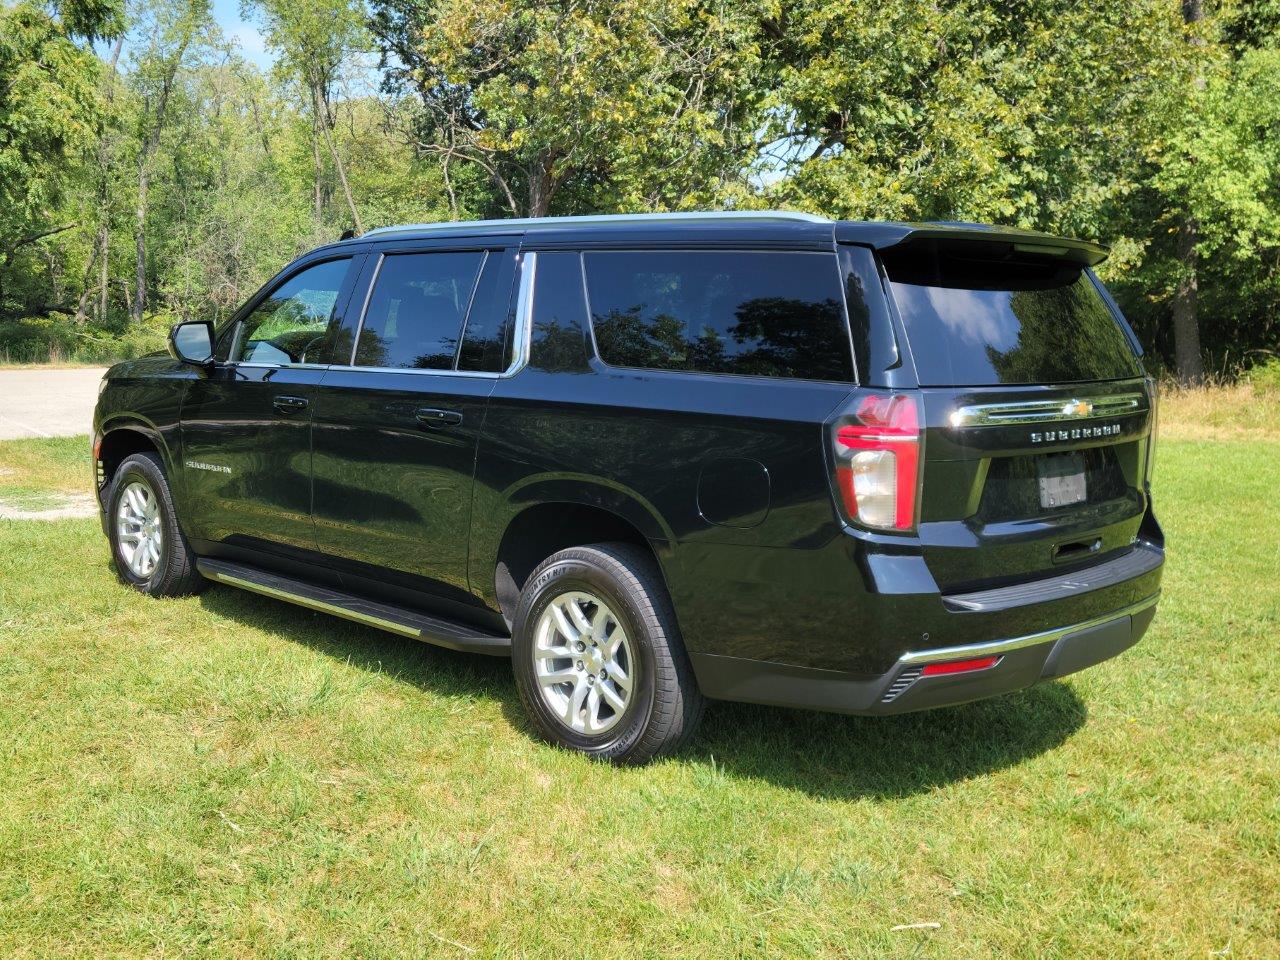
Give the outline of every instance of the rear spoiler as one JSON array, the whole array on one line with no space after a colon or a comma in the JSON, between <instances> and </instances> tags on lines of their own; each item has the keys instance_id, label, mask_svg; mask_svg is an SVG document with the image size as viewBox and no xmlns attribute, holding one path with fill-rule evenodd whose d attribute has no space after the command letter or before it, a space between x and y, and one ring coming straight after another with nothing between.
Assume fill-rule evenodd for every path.
<instances>
[{"instance_id":1,"label":"rear spoiler","mask_svg":"<svg viewBox=\"0 0 1280 960\"><path fill-rule=\"evenodd\" d=\"M854 243L880 249L886 249L917 240L968 240L1010 244L1016 252L1060 258L1088 267L1095 266L1107 257L1109 250L1103 245L1078 239L1057 237L1039 232L971 223L948 222L900 223L841 221L833 225L836 242Z\"/></svg>"}]
</instances>

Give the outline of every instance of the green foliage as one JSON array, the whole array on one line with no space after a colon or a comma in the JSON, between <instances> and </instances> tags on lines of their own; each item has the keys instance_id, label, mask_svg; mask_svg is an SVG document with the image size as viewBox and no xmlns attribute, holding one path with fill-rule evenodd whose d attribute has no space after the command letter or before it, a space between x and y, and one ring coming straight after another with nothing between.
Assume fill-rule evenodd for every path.
<instances>
[{"instance_id":1,"label":"green foliage","mask_svg":"<svg viewBox=\"0 0 1280 960\"><path fill-rule=\"evenodd\" d=\"M121 27L119 5L91 0L48 5L21 0L0 9L0 160L0 316L15 306L11 282L16 271L29 270L38 244L70 227L60 219L66 192L72 180L74 161L92 142L101 117L97 86L102 64L78 41L113 36ZM43 310L56 306L51 290L43 290Z\"/></svg>"},{"instance_id":2,"label":"green foliage","mask_svg":"<svg viewBox=\"0 0 1280 960\"><path fill-rule=\"evenodd\" d=\"M1104 0L1087 6L1060 0L963 0L948 4L674 0L556 3L527 0L247 0L278 60L266 74L237 57L209 20L207 0L140 0L130 9L131 42L121 64L95 55L90 42L117 35L125 24L114 0L18 1L0 13L0 287L0 346L125 344L146 317L224 317L295 254L352 227L464 217L676 209L789 207L849 218L972 219L1089 237L1113 246L1103 272L1158 365L1172 356L1170 300L1189 270L1175 248L1176 229L1189 218L1196 223L1201 340L1219 373L1246 365L1255 350L1280 350L1280 4L1275 0L1222 0L1189 28L1173 0Z\"/></svg>"},{"instance_id":3,"label":"green foliage","mask_svg":"<svg viewBox=\"0 0 1280 960\"><path fill-rule=\"evenodd\" d=\"M1251 385L1255 392L1270 395L1280 395L1280 356L1270 355L1262 362L1250 368L1245 375L1244 379Z\"/></svg>"},{"instance_id":4,"label":"green foliage","mask_svg":"<svg viewBox=\"0 0 1280 960\"><path fill-rule=\"evenodd\" d=\"M770 134L782 177L768 191L773 201L849 218L946 219L978 220L1094 237L1104 234L1109 208L1131 190L1157 119L1150 110L1177 69L1179 15L1167 0L1112 0L1086 5L1040 0L1008 4L971 0L938 8L902 1L862 6L854 17L843 6L815 1L789 5L773 54L779 83Z\"/></svg>"},{"instance_id":5,"label":"green foliage","mask_svg":"<svg viewBox=\"0 0 1280 960\"><path fill-rule=\"evenodd\" d=\"M715 202L718 187L746 162L758 118L754 107L763 101L756 26L748 5L720 5L691 0L592 0L571 5L525 0L494 4L483 0L374 0L373 28L382 46L401 64L389 74L400 90L411 94L419 106L411 132L417 149L441 162L463 204L510 216L597 210L690 208Z\"/></svg>"}]
</instances>

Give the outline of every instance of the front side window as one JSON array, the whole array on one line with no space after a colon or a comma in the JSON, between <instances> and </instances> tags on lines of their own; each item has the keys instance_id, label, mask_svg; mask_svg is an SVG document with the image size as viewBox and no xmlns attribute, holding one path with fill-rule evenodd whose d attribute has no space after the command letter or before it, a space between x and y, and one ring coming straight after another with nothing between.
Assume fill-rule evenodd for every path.
<instances>
[{"instance_id":1,"label":"front side window","mask_svg":"<svg viewBox=\"0 0 1280 960\"><path fill-rule=\"evenodd\" d=\"M289 278L272 291L252 312L237 325L227 359L233 362L275 364L328 363L328 330L350 263L350 259L339 259L314 265Z\"/></svg>"},{"instance_id":2,"label":"front side window","mask_svg":"<svg viewBox=\"0 0 1280 960\"><path fill-rule=\"evenodd\" d=\"M462 328L485 254L479 251L386 255L378 270L360 331L355 359L355 365L389 368L422 369L453 369Z\"/></svg>"},{"instance_id":3,"label":"front side window","mask_svg":"<svg viewBox=\"0 0 1280 960\"><path fill-rule=\"evenodd\" d=\"M851 351L836 259L831 253L706 251L625 252L588 252L584 257L592 323L601 360L617 366L815 380L851 381L853 377Z\"/></svg>"}]
</instances>

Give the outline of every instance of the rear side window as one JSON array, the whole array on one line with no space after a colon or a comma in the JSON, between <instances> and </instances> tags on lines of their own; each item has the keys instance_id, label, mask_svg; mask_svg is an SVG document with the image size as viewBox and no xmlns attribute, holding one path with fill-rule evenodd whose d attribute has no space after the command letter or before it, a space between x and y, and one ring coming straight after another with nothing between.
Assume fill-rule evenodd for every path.
<instances>
[{"instance_id":1,"label":"rear side window","mask_svg":"<svg viewBox=\"0 0 1280 960\"><path fill-rule=\"evenodd\" d=\"M462 328L485 254L477 251L386 255L378 268L359 335L355 364L359 366L418 369L453 369Z\"/></svg>"},{"instance_id":2,"label":"rear side window","mask_svg":"<svg viewBox=\"0 0 1280 960\"><path fill-rule=\"evenodd\" d=\"M882 258L922 384L977 386L1004 384L1059 383L1119 379L1138 376L1141 372L1130 342L1089 275L1077 265L1058 260L1020 255L1010 245L976 241L914 242L884 251Z\"/></svg>"},{"instance_id":3,"label":"rear side window","mask_svg":"<svg viewBox=\"0 0 1280 960\"><path fill-rule=\"evenodd\" d=\"M711 251L624 252L602 251L584 254L591 319L600 359L615 366L816 380L852 381L851 346L842 302L839 271L834 255L818 253Z\"/></svg>"}]
</instances>

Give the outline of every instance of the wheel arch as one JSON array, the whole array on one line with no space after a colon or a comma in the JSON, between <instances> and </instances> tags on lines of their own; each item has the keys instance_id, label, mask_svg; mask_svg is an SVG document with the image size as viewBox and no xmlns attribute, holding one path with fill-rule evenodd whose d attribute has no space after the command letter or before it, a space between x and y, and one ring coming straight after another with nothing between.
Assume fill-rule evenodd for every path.
<instances>
[{"instance_id":1,"label":"wheel arch","mask_svg":"<svg viewBox=\"0 0 1280 960\"><path fill-rule=\"evenodd\" d=\"M174 473L170 452L160 432L152 425L130 418L118 418L104 424L95 449L96 466L99 492L106 489L123 460L134 453L151 452L158 454L172 485Z\"/></svg>"},{"instance_id":2,"label":"wheel arch","mask_svg":"<svg viewBox=\"0 0 1280 960\"><path fill-rule=\"evenodd\" d=\"M491 525L472 557L472 580L486 601L495 604L510 623L520 590L528 576L542 560L561 549L601 542L625 542L634 544L653 557L665 580L664 560L672 542L670 530L651 506L624 490L601 484L558 480L526 487L507 501L504 523Z\"/></svg>"}]
</instances>

